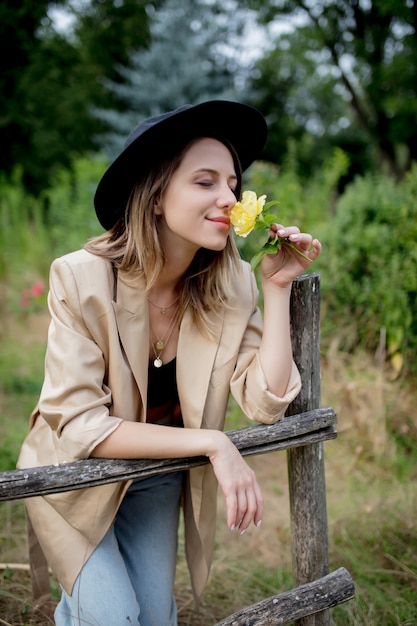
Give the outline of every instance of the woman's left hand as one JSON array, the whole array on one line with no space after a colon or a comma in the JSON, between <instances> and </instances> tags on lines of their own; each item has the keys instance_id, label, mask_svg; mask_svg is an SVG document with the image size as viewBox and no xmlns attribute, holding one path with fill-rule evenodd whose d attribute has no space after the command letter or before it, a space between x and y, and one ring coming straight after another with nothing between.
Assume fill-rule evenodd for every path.
<instances>
[{"instance_id":1,"label":"woman's left hand","mask_svg":"<svg viewBox=\"0 0 417 626\"><path fill-rule=\"evenodd\" d=\"M279 287L287 287L321 254L321 244L317 239L313 239L311 234L307 233L301 233L298 227L293 226L285 227L280 224L273 224L271 228L270 235L273 239L276 236L283 240L287 239L298 250L293 250L291 246L283 244L276 254L266 254L262 260L261 267L262 276L263 280L272 281L273 284Z\"/></svg>"}]
</instances>

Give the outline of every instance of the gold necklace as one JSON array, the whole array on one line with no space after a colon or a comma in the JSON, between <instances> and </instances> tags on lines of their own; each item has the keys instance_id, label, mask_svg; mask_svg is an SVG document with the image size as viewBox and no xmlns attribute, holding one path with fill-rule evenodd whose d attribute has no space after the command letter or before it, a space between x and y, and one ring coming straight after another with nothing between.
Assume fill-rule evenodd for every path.
<instances>
[{"instance_id":1,"label":"gold necklace","mask_svg":"<svg viewBox=\"0 0 417 626\"><path fill-rule=\"evenodd\" d=\"M179 295L175 300L168 305L166 306L162 306L162 307L151 300L149 297L147 298L148 302L157 308L159 308L162 315L165 315L168 308L169 308L175 304L179 299Z\"/></svg>"},{"instance_id":2,"label":"gold necklace","mask_svg":"<svg viewBox=\"0 0 417 626\"><path fill-rule=\"evenodd\" d=\"M178 305L176 310L165 333L161 339L157 339L155 343L151 340L152 347L155 357L153 364L156 368L160 368L163 364L161 357L163 351L166 346L167 345L175 327L177 321L179 317L180 307ZM155 334L151 326L150 327L153 336Z\"/></svg>"}]
</instances>

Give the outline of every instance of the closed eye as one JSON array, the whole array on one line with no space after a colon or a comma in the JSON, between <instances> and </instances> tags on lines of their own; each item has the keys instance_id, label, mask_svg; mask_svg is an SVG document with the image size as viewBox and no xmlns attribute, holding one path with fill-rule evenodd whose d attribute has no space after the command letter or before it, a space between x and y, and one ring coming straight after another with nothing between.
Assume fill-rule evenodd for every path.
<instances>
[{"instance_id":1,"label":"closed eye","mask_svg":"<svg viewBox=\"0 0 417 626\"><path fill-rule=\"evenodd\" d=\"M197 181L197 183L196 184L203 187L210 187L214 185L215 184L211 181ZM231 186L229 187L231 192L236 195L236 188L233 186Z\"/></svg>"}]
</instances>

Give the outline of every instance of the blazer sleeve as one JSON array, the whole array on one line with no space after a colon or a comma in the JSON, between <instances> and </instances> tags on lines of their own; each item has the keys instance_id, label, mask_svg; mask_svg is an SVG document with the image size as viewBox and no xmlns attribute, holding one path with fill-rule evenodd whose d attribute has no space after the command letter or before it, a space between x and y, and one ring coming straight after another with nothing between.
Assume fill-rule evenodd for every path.
<instances>
[{"instance_id":1,"label":"blazer sleeve","mask_svg":"<svg viewBox=\"0 0 417 626\"><path fill-rule=\"evenodd\" d=\"M48 303L51 316L45 362L45 376L39 402L39 413L52 429L58 456L60 462L88 457L96 445L103 440L120 425L121 418L110 415L109 408L112 403L111 391L106 385L106 366L103 352L84 318L83 312L85 308L95 310L95 317L99 317L101 312L92 302L81 302L78 284L71 264L62 259L56 259L51 266ZM89 293L88 280L94 281L93 272L84 271L82 275L83 293Z\"/></svg>"},{"instance_id":2,"label":"blazer sleeve","mask_svg":"<svg viewBox=\"0 0 417 626\"><path fill-rule=\"evenodd\" d=\"M281 397L275 395L268 390L266 379L259 358L259 350L263 329L263 322L261 313L258 306L258 291L254 274L248 270L247 264L244 264L246 269L245 293L250 295L250 306L251 313L243 336L235 369L231 379L231 393L249 419L259 422L269 424L274 423L283 417L288 406L300 392L301 381L299 372L293 360L291 373L285 394Z\"/></svg>"}]
</instances>

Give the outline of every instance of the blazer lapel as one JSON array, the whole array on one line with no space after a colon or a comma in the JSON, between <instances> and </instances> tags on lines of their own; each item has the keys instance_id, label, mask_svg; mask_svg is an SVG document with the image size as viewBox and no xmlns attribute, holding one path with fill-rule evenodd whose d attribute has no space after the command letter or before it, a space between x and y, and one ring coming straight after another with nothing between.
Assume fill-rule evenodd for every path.
<instances>
[{"instance_id":1,"label":"blazer lapel","mask_svg":"<svg viewBox=\"0 0 417 626\"><path fill-rule=\"evenodd\" d=\"M117 283L115 298L113 306L121 344L123 348L142 397L143 405L146 408L149 353L149 316L147 302L143 288L138 284L128 282L123 280L123 272L119 272Z\"/></svg>"},{"instance_id":2,"label":"blazer lapel","mask_svg":"<svg viewBox=\"0 0 417 626\"><path fill-rule=\"evenodd\" d=\"M216 319L216 330L214 336L210 339L206 338L198 331L193 323L191 313L187 310L184 315L181 325L177 354L177 384L184 423L185 427L199 428L202 421L211 373L216 355L223 326L223 320Z\"/></svg>"}]
</instances>

